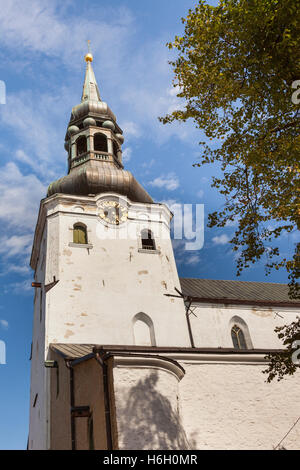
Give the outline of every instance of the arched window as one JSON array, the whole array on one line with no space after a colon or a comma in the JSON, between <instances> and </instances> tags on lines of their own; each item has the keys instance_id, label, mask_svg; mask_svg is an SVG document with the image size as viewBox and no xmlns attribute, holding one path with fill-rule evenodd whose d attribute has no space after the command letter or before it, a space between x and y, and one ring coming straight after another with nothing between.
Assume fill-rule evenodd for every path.
<instances>
[{"instance_id":1,"label":"arched window","mask_svg":"<svg viewBox=\"0 0 300 470\"><path fill-rule=\"evenodd\" d=\"M140 312L134 316L133 321L133 325L134 339L135 345L146 346L154 346L156 345L154 329L153 323L151 318L143 312Z\"/></svg>"},{"instance_id":2,"label":"arched window","mask_svg":"<svg viewBox=\"0 0 300 470\"><path fill-rule=\"evenodd\" d=\"M239 326L235 325L234 325L231 330L231 335L233 343L234 348L237 349L247 349L246 341L245 338L244 334L242 330Z\"/></svg>"},{"instance_id":3,"label":"arched window","mask_svg":"<svg viewBox=\"0 0 300 470\"><path fill-rule=\"evenodd\" d=\"M113 153L116 158L118 158L118 152L119 148L118 145L114 139L113 141Z\"/></svg>"},{"instance_id":4,"label":"arched window","mask_svg":"<svg viewBox=\"0 0 300 470\"><path fill-rule=\"evenodd\" d=\"M234 348L237 349L253 349L253 347L249 330L247 323L239 316L235 316L231 318L230 323L231 336Z\"/></svg>"},{"instance_id":5,"label":"arched window","mask_svg":"<svg viewBox=\"0 0 300 470\"><path fill-rule=\"evenodd\" d=\"M156 250L155 243L151 230L145 229L143 231L142 229L141 235L142 249L152 250Z\"/></svg>"},{"instance_id":6,"label":"arched window","mask_svg":"<svg viewBox=\"0 0 300 470\"><path fill-rule=\"evenodd\" d=\"M80 136L76 141L76 155L79 156L82 154L87 152L87 141L85 136Z\"/></svg>"},{"instance_id":7,"label":"arched window","mask_svg":"<svg viewBox=\"0 0 300 470\"><path fill-rule=\"evenodd\" d=\"M75 224L73 227L73 243L80 244L87 244L87 230L85 225L81 224Z\"/></svg>"},{"instance_id":8,"label":"arched window","mask_svg":"<svg viewBox=\"0 0 300 470\"><path fill-rule=\"evenodd\" d=\"M95 151L99 151L108 152L107 139L105 135L101 133L98 133L94 135L94 149Z\"/></svg>"}]
</instances>

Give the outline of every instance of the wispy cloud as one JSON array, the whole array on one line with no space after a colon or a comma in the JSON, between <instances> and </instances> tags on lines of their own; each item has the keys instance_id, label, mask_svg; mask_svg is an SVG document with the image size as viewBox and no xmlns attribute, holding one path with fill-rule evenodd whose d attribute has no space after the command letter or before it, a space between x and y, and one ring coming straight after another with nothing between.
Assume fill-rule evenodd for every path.
<instances>
[{"instance_id":1,"label":"wispy cloud","mask_svg":"<svg viewBox=\"0 0 300 470\"><path fill-rule=\"evenodd\" d=\"M130 161L132 153L132 151L131 147L127 147L123 150L122 155L123 163L125 163L129 161Z\"/></svg>"},{"instance_id":2,"label":"wispy cloud","mask_svg":"<svg viewBox=\"0 0 300 470\"><path fill-rule=\"evenodd\" d=\"M89 7L85 7L85 15L79 17L73 14L71 9L64 9L60 7L60 2L53 0L49 3L45 0L31 0L29 4L21 0L11 0L1 5L0 16L0 23L2 43L9 47L14 47L14 50L23 49L44 54L50 57L55 57L65 61L70 66L74 66L74 57L81 55L86 51L86 39L92 39L94 52L101 48L102 53L115 51L115 55L111 54L112 59L118 54L117 45L121 48L124 37L129 31L129 27L132 23L132 16L129 10L123 7L114 9L114 15L108 16L109 8L99 7L99 11L94 5L93 10L88 11Z\"/></svg>"},{"instance_id":3,"label":"wispy cloud","mask_svg":"<svg viewBox=\"0 0 300 470\"><path fill-rule=\"evenodd\" d=\"M3 319L0 319L0 325L3 329L7 330L9 328L9 324L7 320Z\"/></svg>"},{"instance_id":4,"label":"wispy cloud","mask_svg":"<svg viewBox=\"0 0 300 470\"><path fill-rule=\"evenodd\" d=\"M22 174L18 167L15 163L11 162L0 168L0 219L10 227L22 230L32 230L37 217L37 213L40 199L45 195L46 188L36 176L32 174L26 175ZM22 240L27 240L26 236ZM14 242L17 242L17 237Z\"/></svg>"},{"instance_id":5,"label":"wispy cloud","mask_svg":"<svg viewBox=\"0 0 300 470\"><path fill-rule=\"evenodd\" d=\"M199 264L201 260L200 254L190 251L186 250L185 247L186 242L183 240L172 240L172 243L177 264L180 265L185 265L194 266Z\"/></svg>"},{"instance_id":6,"label":"wispy cloud","mask_svg":"<svg viewBox=\"0 0 300 470\"><path fill-rule=\"evenodd\" d=\"M131 121L127 121L120 124L123 131L127 138L132 136L135 137L140 137L141 133L141 131L137 123Z\"/></svg>"},{"instance_id":7,"label":"wispy cloud","mask_svg":"<svg viewBox=\"0 0 300 470\"><path fill-rule=\"evenodd\" d=\"M179 181L178 176L173 173L169 173L169 174L158 177L148 183L150 185L154 187L167 189L168 191L172 191L178 188L180 184Z\"/></svg>"},{"instance_id":8,"label":"wispy cloud","mask_svg":"<svg viewBox=\"0 0 300 470\"><path fill-rule=\"evenodd\" d=\"M29 234L25 235L14 235L10 238L4 237L0 239L0 254L3 254L6 258L18 255L22 255L23 256L30 253L31 249L32 240L32 236Z\"/></svg>"},{"instance_id":9,"label":"wispy cloud","mask_svg":"<svg viewBox=\"0 0 300 470\"><path fill-rule=\"evenodd\" d=\"M13 283L9 283L5 285L3 290L5 294L12 294L10 293L16 294L27 295L31 293L32 292L31 281L29 277L27 279Z\"/></svg>"},{"instance_id":10,"label":"wispy cloud","mask_svg":"<svg viewBox=\"0 0 300 470\"><path fill-rule=\"evenodd\" d=\"M228 243L230 239L226 234L221 234L223 235L216 236L212 238L213 243L217 245L224 245Z\"/></svg>"}]
</instances>

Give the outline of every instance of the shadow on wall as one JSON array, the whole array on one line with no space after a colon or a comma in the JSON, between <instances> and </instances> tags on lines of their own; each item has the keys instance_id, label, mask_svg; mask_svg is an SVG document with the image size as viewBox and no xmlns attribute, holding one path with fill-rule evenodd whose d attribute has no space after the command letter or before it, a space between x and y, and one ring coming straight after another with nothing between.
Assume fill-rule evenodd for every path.
<instances>
[{"instance_id":1,"label":"shadow on wall","mask_svg":"<svg viewBox=\"0 0 300 470\"><path fill-rule=\"evenodd\" d=\"M128 391L119 421L119 430L123 438L123 448L134 450L149 450L156 449L163 450L190 449L189 445L179 417L178 399L176 405L176 409L172 408L170 401L155 388L158 381L158 376L157 372L152 372L151 375L144 379L140 379L138 383Z\"/></svg>"}]
</instances>

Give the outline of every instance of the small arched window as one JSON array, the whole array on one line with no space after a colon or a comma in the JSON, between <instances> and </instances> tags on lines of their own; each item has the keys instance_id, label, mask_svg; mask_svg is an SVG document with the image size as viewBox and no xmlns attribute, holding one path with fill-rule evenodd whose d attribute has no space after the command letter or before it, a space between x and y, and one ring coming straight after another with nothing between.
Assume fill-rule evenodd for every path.
<instances>
[{"instance_id":1,"label":"small arched window","mask_svg":"<svg viewBox=\"0 0 300 470\"><path fill-rule=\"evenodd\" d=\"M82 224L75 224L73 228L73 243L80 244L87 244L87 231L86 226L85 226Z\"/></svg>"},{"instance_id":2,"label":"small arched window","mask_svg":"<svg viewBox=\"0 0 300 470\"><path fill-rule=\"evenodd\" d=\"M99 151L108 152L107 139L105 135L101 133L98 133L94 135L94 149L95 151Z\"/></svg>"},{"instance_id":3,"label":"small arched window","mask_svg":"<svg viewBox=\"0 0 300 470\"><path fill-rule=\"evenodd\" d=\"M152 233L151 230L145 229L143 231L142 229L141 235L142 249L152 250L156 250L154 238Z\"/></svg>"},{"instance_id":4,"label":"small arched window","mask_svg":"<svg viewBox=\"0 0 300 470\"><path fill-rule=\"evenodd\" d=\"M238 325L234 324L231 330L231 335L233 343L234 348L237 349L247 349L247 346L244 333L241 328Z\"/></svg>"},{"instance_id":5,"label":"small arched window","mask_svg":"<svg viewBox=\"0 0 300 470\"><path fill-rule=\"evenodd\" d=\"M87 152L87 141L85 136L80 136L76 141L76 155L78 156L82 155L82 154Z\"/></svg>"},{"instance_id":6,"label":"small arched window","mask_svg":"<svg viewBox=\"0 0 300 470\"><path fill-rule=\"evenodd\" d=\"M144 346L155 346L156 344L155 338L154 327L152 320L148 315L142 312L140 312L134 316L133 321L133 325L134 341L135 345Z\"/></svg>"}]
</instances>

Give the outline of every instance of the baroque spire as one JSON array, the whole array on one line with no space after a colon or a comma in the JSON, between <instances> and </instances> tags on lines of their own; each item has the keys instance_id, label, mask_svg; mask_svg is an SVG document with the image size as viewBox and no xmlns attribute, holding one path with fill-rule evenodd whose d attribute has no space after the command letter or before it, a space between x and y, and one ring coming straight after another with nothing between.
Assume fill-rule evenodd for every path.
<instances>
[{"instance_id":1,"label":"baroque spire","mask_svg":"<svg viewBox=\"0 0 300 470\"><path fill-rule=\"evenodd\" d=\"M100 94L95 75L92 66L93 56L90 51L90 41L88 41L89 52L85 55L86 67L85 77L81 102L87 101L101 101Z\"/></svg>"},{"instance_id":2,"label":"baroque spire","mask_svg":"<svg viewBox=\"0 0 300 470\"><path fill-rule=\"evenodd\" d=\"M65 149L68 154L68 173L69 174L50 184L48 188L47 197L59 193L82 195L89 195L110 192L126 195L131 201L153 203L152 199L143 187L138 183L130 172L124 170L122 159L122 145L124 141L123 131L118 125L116 117L107 104L101 100L96 78L92 66L93 57L90 51L85 55L86 67L81 103L73 107L65 138Z\"/></svg>"}]
</instances>

